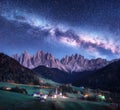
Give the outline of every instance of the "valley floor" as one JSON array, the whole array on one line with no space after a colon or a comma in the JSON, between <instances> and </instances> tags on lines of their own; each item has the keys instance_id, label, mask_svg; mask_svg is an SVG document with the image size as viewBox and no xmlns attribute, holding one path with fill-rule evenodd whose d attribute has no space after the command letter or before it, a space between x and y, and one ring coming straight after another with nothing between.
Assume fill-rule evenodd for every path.
<instances>
[{"instance_id":1,"label":"valley floor","mask_svg":"<svg viewBox=\"0 0 120 110\"><path fill-rule=\"evenodd\" d=\"M18 93L11 92L0 90L0 110L117 110L115 109L110 108L110 104L109 103L101 102L84 101L82 100L72 98L62 99L61 98L51 99L48 98L45 102L40 102L40 99L38 98L36 98L29 94L27 95L22 94ZM32 86L20 85L26 87L29 92L27 93L32 93L34 87ZM4 85L4 83L1 83L1 85ZM9 86L14 86L10 84L9 84Z\"/></svg>"}]
</instances>

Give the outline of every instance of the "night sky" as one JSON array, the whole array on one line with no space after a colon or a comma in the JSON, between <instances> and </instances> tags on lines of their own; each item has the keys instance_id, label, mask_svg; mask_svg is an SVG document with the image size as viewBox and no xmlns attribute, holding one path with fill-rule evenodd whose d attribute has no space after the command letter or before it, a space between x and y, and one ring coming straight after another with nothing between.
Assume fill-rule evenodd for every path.
<instances>
[{"instance_id":1,"label":"night sky","mask_svg":"<svg viewBox=\"0 0 120 110\"><path fill-rule=\"evenodd\" d=\"M26 50L30 52L31 54L35 54L38 50L42 50L46 52L52 53L55 57L60 58L64 57L65 55L69 55L77 53L82 55L89 59L101 57L110 60L115 59L120 57L120 0L0 0L0 52L3 52L9 55L12 55L16 53L20 54Z\"/></svg>"}]
</instances>

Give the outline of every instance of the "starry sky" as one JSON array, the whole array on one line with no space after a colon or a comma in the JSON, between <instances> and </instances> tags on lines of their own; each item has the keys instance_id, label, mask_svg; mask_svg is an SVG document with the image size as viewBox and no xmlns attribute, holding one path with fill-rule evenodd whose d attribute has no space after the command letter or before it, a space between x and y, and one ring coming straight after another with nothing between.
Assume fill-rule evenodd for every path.
<instances>
[{"instance_id":1,"label":"starry sky","mask_svg":"<svg viewBox=\"0 0 120 110\"><path fill-rule=\"evenodd\" d=\"M82 55L89 59L96 58L100 57L109 60L115 59L120 57L120 0L0 0L0 52L3 52L9 55L12 55L16 53L20 54L26 50L30 52L31 54L35 54L38 50L43 50L43 51L51 53L56 57L60 59L66 55L69 55L77 53Z\"/></svg>"}]
</instances>

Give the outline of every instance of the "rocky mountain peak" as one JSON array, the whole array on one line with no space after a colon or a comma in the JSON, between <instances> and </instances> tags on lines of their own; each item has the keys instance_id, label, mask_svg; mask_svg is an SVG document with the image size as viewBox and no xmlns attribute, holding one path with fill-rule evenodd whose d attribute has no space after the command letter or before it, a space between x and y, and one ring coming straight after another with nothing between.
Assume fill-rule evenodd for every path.
<instances>
[{"instance_id":1,"label":"rocky mountain peak","mask_svg":"<svg viewBox=\"0 0 120 110\"><path fill-rule=\"evenodd\" d=\"M43 51L39 51L34 55L33 56L31 55L26 51L21 55L20 56L16 54L12 57L15 59L21 63L19 64L21 64L26 67L31 68L31 69L41 65L43 65L50 68L55 68L68 72L79 72L84 71L95 70L103 67L107 65L108 64L110 63L105 59L100 58L96 59L91 59L91 60L84 58L85 57L78 54L75 54L70 56L66 55L65 57L60 60L55 58L52 54L48 53L46 53Z\"/></svg>"}]
</instances>

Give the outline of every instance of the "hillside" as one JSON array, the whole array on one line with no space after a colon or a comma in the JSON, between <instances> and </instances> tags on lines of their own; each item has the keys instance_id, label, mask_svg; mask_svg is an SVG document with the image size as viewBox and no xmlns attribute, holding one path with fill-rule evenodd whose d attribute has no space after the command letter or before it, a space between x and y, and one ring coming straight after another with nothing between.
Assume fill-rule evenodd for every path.
<instances>
[{"instance_id":1,"label":"hillside","mask_svg":"<svg viewBox=\"0 0 120 110\"><path fill-rule=\"evenodd\" d=\"M34 69L32 70L36 73L38 73L36 74L45 78L50 79L57 82L62 83L68 82L69 74L68 73L55 68L48 68L44 66L39 66Z\"/></svg>"},{"instance_id":2,"label":"hillside","mask_svg":"<svg viewBox=\"0 0 120 110\"><path fill-rule=\"evenodd\" d=\"M50 68L43 66L39 66L35 68L32 70L36 73L37 73L38 76L42 76L44 78L52 80L59 83L72 83L79 79L81 79L93 73L91 71L77 72L73 72L71 73L65 72L56 68Z\"/></svg>"},{"instance_id":3,"label":"hillside","mask_svg":"<svg viewBox=\"0 0 120 110\"><path fill-rule=\"evenodd\" d=\"M30 83L38 84L39 83L39 79L34 75L33 71L26 68L19 64L17 61L10 57L2 53L0 53L0 81L7 82L23 83L27 84Z\"/></svg>"},{"instance_id":4,"label":"hillside","mask_svg":"<svg viewBox=\"0 0 120 110\"><path fill-rule=\"evenodd\" d=\"M110 64L105 67L102 68L98 70L93 72L92 75L88 75L88 76L82 79L78 80L73 84L79 86L81 85L88 86L86 87L98 88L112 91L116 92L120 92L120 81L119 83L120 79L120 60L116 61L114 61L114 62Z\"/></svg>"}]
</instances>

